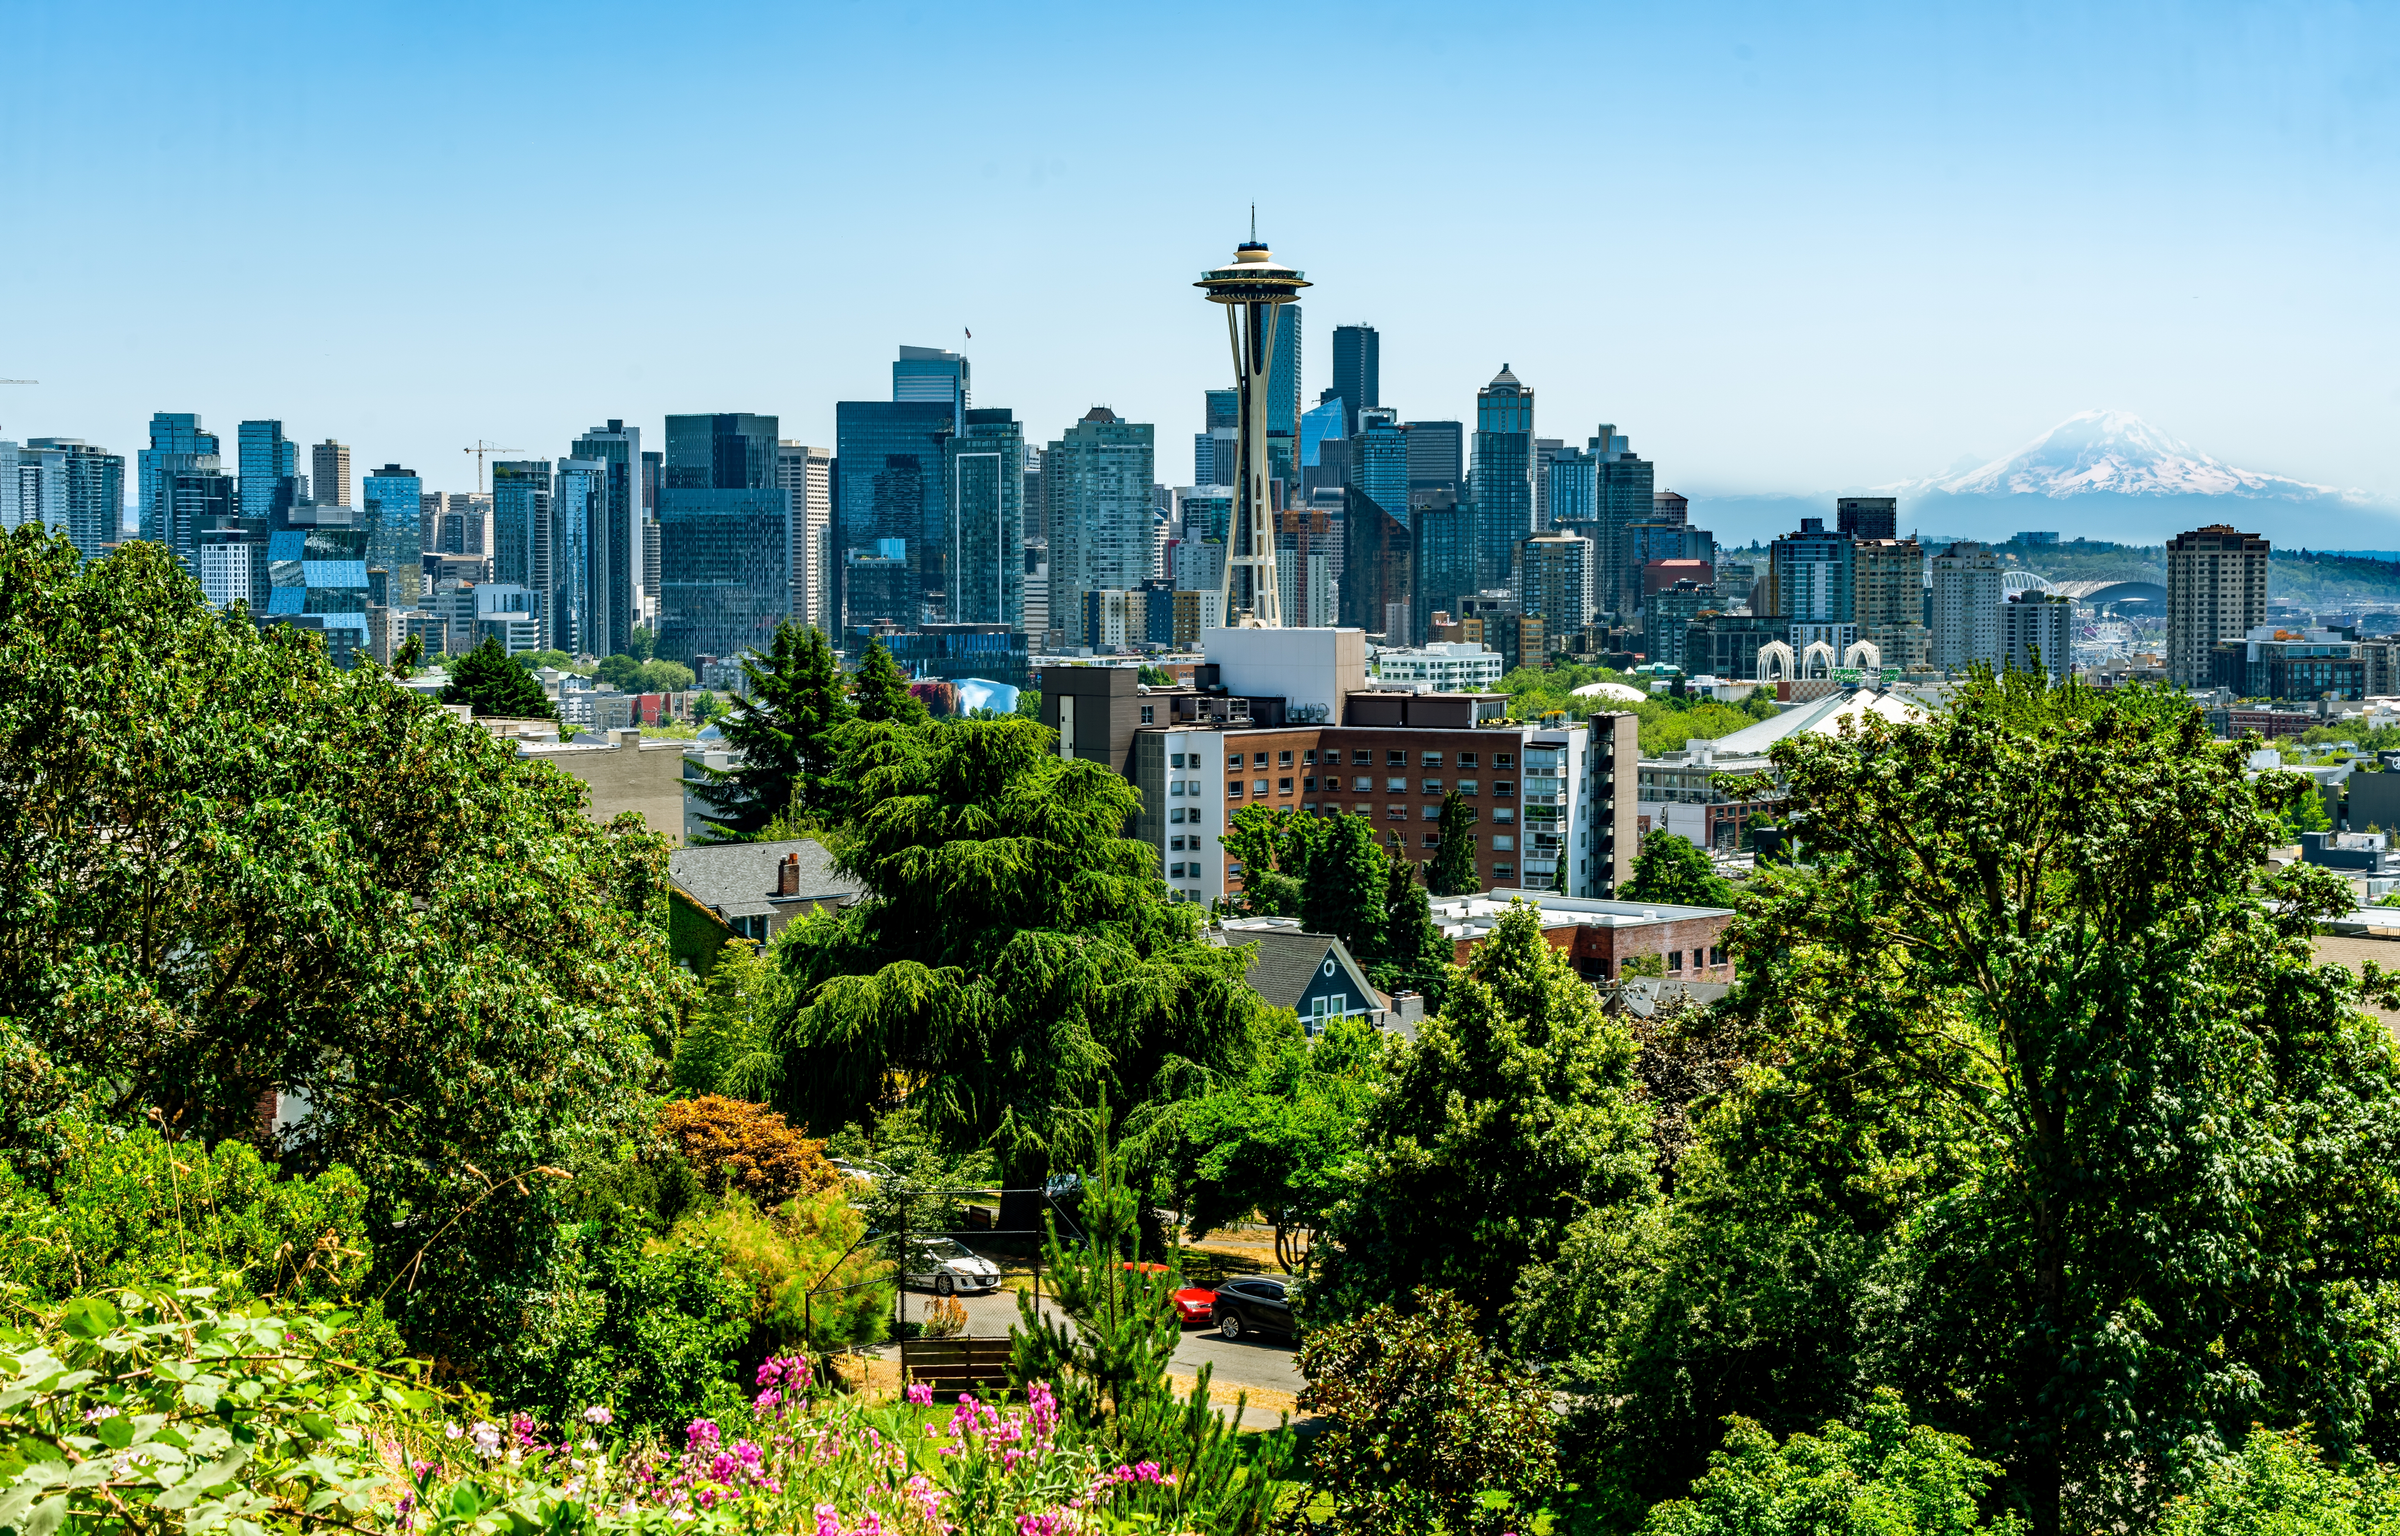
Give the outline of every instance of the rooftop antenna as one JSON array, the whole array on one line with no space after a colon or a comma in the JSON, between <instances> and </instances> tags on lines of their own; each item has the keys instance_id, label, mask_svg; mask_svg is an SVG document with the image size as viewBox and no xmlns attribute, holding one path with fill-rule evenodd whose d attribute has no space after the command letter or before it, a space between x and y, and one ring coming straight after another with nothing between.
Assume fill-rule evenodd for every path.
<instances>
[{"instance_id":1,"label":"rooftop antenna","mask_svg":"<svg viewBox=\"0 0 2400 1536\"><path fill-rule=\"evenodd\" d=\"M1255 201L1250 206L1250 239L1254 244L1256 240L1256 216Z\"/></svg>"}]
</instances>

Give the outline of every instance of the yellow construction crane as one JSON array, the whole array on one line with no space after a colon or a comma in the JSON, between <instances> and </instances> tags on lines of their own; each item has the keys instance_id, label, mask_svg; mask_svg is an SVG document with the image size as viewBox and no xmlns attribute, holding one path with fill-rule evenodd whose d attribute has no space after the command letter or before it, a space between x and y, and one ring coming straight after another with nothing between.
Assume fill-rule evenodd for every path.
<instances>
[{"instance_id":1,"label":"yellow construction crane","mask_svg":"<svg viewBox=\"0 0 2400 1536\"><path fill-rule=\"evenodd\" d=\"M483 440L478 440L477 444L462 450L475 456L477 469L477 495L483 494L484 489L484 464L486 456L492 453L522 452L523 450L493 445Z\"/></svg>"}]
</instances>

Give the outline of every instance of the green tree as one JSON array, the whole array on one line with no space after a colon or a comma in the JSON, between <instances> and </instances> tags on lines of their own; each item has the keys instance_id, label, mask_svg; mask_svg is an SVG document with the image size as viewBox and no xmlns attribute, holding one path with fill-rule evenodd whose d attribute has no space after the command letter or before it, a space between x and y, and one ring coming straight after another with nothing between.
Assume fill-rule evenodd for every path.
<instances>
[{"instance_id":1,"label":"green tree","mask_svg":"<svg viewBox=\"0 0 2400 1536\"><path fill-rule=\"evenodd\" d=\"M1243 982L1243 956L1201 941L1198 911L1169 901L1152 850L1121 835L1139 800L1125 780L1092 762L1059 760L1045 728L1020 718L853 726L845 772L857 774L864 806L837 860L866 890L854 905L794 922L778 947L799 999L777 1033L784 1064L776 1099L800 1124L835 1125L864 1118L903 1085L931 1128L956 1146L993 1145L1013 1186L1036 1185L1058 1157L1080 1156L1083 1123L1070 1108L1101 1096L1126 1106L1130 1125L1150 1103L1188 1095L1193 1070L1240 1073L1247 1065L1262 1004ZM1032 1210L1010 1206L1004 1225L1031 1226Z\"/></svg>"},{"instance_id":2,"label":"green tree","mask_svg":"<svg viewBox=\"0 0 2400 1536\"><path fill-rule=\"evenodd\" d=\"M2159 1536L2393 1536L2400 1531L2400 1474L2370 1460L2337 1469L2320 1458L2305 1431L2253 1429L2235 1455L2215 1462L2199 1486L2170 1505L2156 1529Z\"/></svg>"},{"instance_id":3,"label":"green tree","mask_svg":"<svg viewBox=\"0 0 2400 1536\"><path fill-rule=\"evenodd\" d=\"M1308 1527L1349 1536L1410 1536L1433 1531L1490 1535L1533 1528L1533 1515L1559 1482L1552 1413L1542 1384L1498 1359L1475 1333L1476 1311L1446 1291L1418 1290L1405 1310L1387 1301L1346 1322L1313 1331L1303 1343L1299 1364L1310 1382L1301 1402L1325 1421L1310 1450L1310 1489L1333 1506L1329 1516Z\"/></svg>"},{"instance_id":4,"label":"green tree","mask_svg":"<svg viewBox=\"0 0 2400 1536\"><path fill-rule=\"evenodd\" d=\"M1431 894L1445 897L1472 894L1481 889L1471 829L1479 814L1454 790L1443 799L1437 830L1439 845L1426 878Z\"/></svg>"},{"instance_id":5,"label":"green tree","mask_svg":"<svg viewBox=\"0 0 2400 1536\"><path fill-rule=\"evenodd\" d=\"M1554 1255L1569 1223L1587 1208L1655 1201L1647 1122L1634 1097L1633 1045L1560 953L1543 940L1538 910L1515 901L1465 967L1454 975L1446 1006L1399 1061L1391 1084L1366 1113L1354 1185L1332 1213L1311 1310L1322 1317L1352 1316L1423 1286L1454 1291L1494 1328L1501 1328L1521 1270Z\"/></svg>"},{"instance_id":6,"label":"green tree","mask_svg":"<svg viewBox=\"0 0 2400 1536\"><path fill-rule=\"evenodd\" d=\"M1662 831L1652 831L1642 839L1623 900L1724 908L1733 906L1734 892L1732 884L1716 874L1707 853L1685 838Z\"/></svg>"},{"instance_id":7,"label":"green tree","mask_svg":"<svg viewBox=\"0 0 2400 1536\"><path fill-rule=\"evenodd\" d=\"M1802 1531L1830 1536L1961 1536L2023 1532L2022 1518L2011 1511L1986 1524L1978 1506L2000 1467L1975 1458L1964 1438L1913 1425L1896 1395L1885 1392L1868 1408L1863 1429L1832 1422L1817 1436L1796 1433L1780 1444L1754 1421L1730 1419L1725 1449L1711 1455L1711 1470L1694 1484L1689 1495L1654 1508L1642 1528L1643 1536L1748 1536L1760 1532Z\"/></svg>"},{"instance_id":8,"label":"green tree","mask_svg":"<svg viewBox=\"0 0 2400 1536\"><path fill-rule=\"evenodd\" d=\"M2316 1423L2337 1452L2387 1445L2395 1430L2378 1399L2400 1331L2368 1297L2394 1286L2395 1205L2381 1192L2400 1149L2400 1073L2389 1037L2358 1011L2350 973L2312 964L2315 923L2350 904L2342 882L2321 869L2267 870L2274 789L2253 790L2237 749L2210 740L2200 715L2179 694L2089 690L2014 673L1972 680L1943 714L1907 727L1872 719L1841 735L1788 738L1773 751L1816 863L1763 872L1733 932L1748 963L1735 1004L1787 1065L1761 1089L1820 1101L1863 1062L1879 1063L1900 1092L1972 1127L1961 1174L1916 1205L1876 1284L1893 1299L1875 1343L1893 1382L2001 1461L2035 1532L2147 1523L2208 1447L2234 1445L2249 1423Z\"/></svg>"},{"instance_id":9,"label":"green tree","mask_svg":"<svg viewBox=\"0 0 2400 1536\"><path fill-rule=\"evenodd\" d=\"M747 690L719 728L726 742L743 755L741 767L710 771L693 792L710 808L701 814L719 840L737 840L754 835L786 810L816 811L827 803L827 780L836 756L835 734L852 716L837 660L821 630L786 619L778 623L768 656L743 660Z\"/></svg>"},{"instance_id":10,"label":"green tree","mask_svg":"<svg viewBox=\"0 0 2400 1536\"><path fill-rule=\"evenodd\" d=\"M638 661L647 662L655 656L656 634L650 627L637 625L631 631L629 645L631 653Z\"/></svg>"},{"instance_id":11,"label":"green tree","mask_svg":"<svg viewBox=\"0 0 2400 1536\"><path fill-rule=\"evenodd\" d=\"M1371 823L1362 816L1346 813L1320 821L1323 834L1306 867L1300 915L1306 930L1340 938L1353 955L1371 958L1382 951L1388 862Z\"/></svg>"},{"instance_id":12,"label":"green tree","mask_svg":"<svg viewBox=\"0 0 2400 1536\"><path fill-rule=\"evenodd\" d=\"M423 1345L466 1359L501 1325L500 1290L544 1263L548 1175L645 1118L644 1095L689 986L664 949L664 844L628 817L605 829L585 815L583 787L395 686L383 668L336 669L303 633L214 612L171 554L145 541L88 562L64 539L31 527L0 537L0 841L0 910L12 915L0 958L0 1017L17 1019L27 1044L92 1093L93 1114L122 1127L157 1118L179 1138L259 1138L261 1096L273 1089L308 1106L275 1140L283 1173L314 1177L342 1163L366 1186L365 1228L398 1316Z\"/></svg>"},{"instance_id":13,"label":"green tree","mask_svg":"<svg viewBox=\"0 0 2400 1536\"><path fill-rule=\"evenodd\" d=\"M1244 890L1229 904L1245 916L1300 916L1314 858L1326 841L1327 823L1292 809L1250 805L1229 814L1227 831L1219 837L1230 864L1238 864Z\"/></svg>"},{"instance_id":14,"label":"green tree","mask_svg":"<svg viewBox=\"0 0 2400 1536\"><path fill-rule=\"evenodd\" d=\"M1401 854L1388 855L1388 875L1382 945L1369 974L1376 986L1388 993L1411 989L1421 995L1427 1013L1438 1012L1446 996L1456 948L1433 921L1429 895L1419 878L1425 867Z\"/></svg>"},{"instance_id":15,"label":"green tree","mask_svg":"<svg viewBox=\"0 0 2400 1536\"><path fill-rule=\"evenodd\" d=\"M471 704L476 715L524 719L555 719L555 712L538 681L511 661L495 638L487 636L480 644L457 660L441 699L446 704Z\"/></svg>"},{"instance_id":16,"label":"green tree","mask_svg":"<svg viewBox=\"0 0 2400 1536\"><path fill-rule=\"evenodd\" d=\"M608 656L600 661L595 675L598 681L628 692L639 691L642 663L633 656L621 653Z\"/></svg>"},{"instance_id":17,"label":"green tree","mask_svg":"<svg viewBox=\"0 0 2400 1536\"><path fill-rule=\"evenodd\" d=\"M1164 668L1143 663L1139 668L1137 678L1139 684L1152 687L1171 688L1178 686L1175 677Z\"/></svg>"},{"instance_id":18,"label":"green tree","mask_svg":"<svg viewBox=\"0 0 2400 1536\"><path fill-rule=\"evenodd\" d=\"M909 692L908 679L879 637L871 638L851 681L852 699L858 718L864 721L908 724L926 719L925 706Z\"/></svg>"},{"instance_id":19,"label":"green tree","mask_svg":"<svg viewBox=\"0 0 2400 1536\"><path fill-rule=\"evenodd\" d=\"M790 987L780 968L747 939L725 939L705 981L705 990L675 1045L671 1071L676 1088L690 1094L720 1093L755 1100L765 1099L780 1066L772 1046L774 1024L790 1006Z\"/></svg>"},{"instance_id":20,"label":"green tree","mask_svg":"<svg viewBox=\"0 0 2400 1536\"><path fill-rule=\"evenodd\" d=\"M635 685L642 692L681 692L690 689L694 681L694 674L688 666L672 660L657 659L644 661L640 666Z\"/></svg>"}]
</instances>

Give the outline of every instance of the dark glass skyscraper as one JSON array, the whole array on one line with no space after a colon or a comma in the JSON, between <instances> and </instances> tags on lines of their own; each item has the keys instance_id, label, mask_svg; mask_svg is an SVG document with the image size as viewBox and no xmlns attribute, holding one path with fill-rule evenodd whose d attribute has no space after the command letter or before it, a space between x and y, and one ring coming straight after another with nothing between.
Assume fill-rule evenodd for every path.
<instances>
[{"instance_id":1,"label":"dark glass skyscraper","mask_svg":"<svg viewBox=\"0 0 2400 1536\"><path fill-rule=\"evenodd\" d=\"M1477 421L1470 491L1473 505L1479 589L1510 586L1516 546L1534 533L1533 463L1534 395L1505 364L1499 374L1477 394Z\"/></svg>"},{"instance_id":2,"label":"dark glass skyscraper","mask_svg":"<svg viewBox=\"0 0 2400 1536\"><path fill-rule=\"evenodd\" d=\"M629 652L640 607L642 572L642 489L640 483L643 458L638 427L628 428L617 418L574 440L572 459L606 464L605 495L598 522L592 531L590 633L601 656Z\"/></svg>"},{"instance_id":3,"label":"dark glass skyscraper","mask_svg":"<svg viewBox=\"0 0 2400 1536\"><path fill-rule=\"evenodd\" d=\"M770 648L775 627L790 611L791 497L781 484L777 417L745 413L668 417L659 504L660 583L658 653L682 661Z\"/></svg>"},{"instance_id":4,"label":"dark glass skyscraper","mask_svg":"<svg viewBox=\"0 0 2400 1536\"><path fill-rule=\"evenodd\" d=\"M1655 465L1632 454L1627 436L1615 433L1613 424L1602 424L1587 445L1594 460L1596 530L1594 536L1600 555L1599 579L1595 583L1595 606L1614 614L1617 624L1630 623L1640 599L1641 571L1630 542L1630 528L1653 520L1655 509Z\"/></svg>"},{"instance_id":5,"label":"dark glass skyscraper","mask_svg":"<svg viewBox=\"0 0 2400 1536\"><path fill-rule=\"evenodd\" d=\"M1410 433L1388 418L1388 413L1371 409L1364 417L1351 453L1352 475L1354 486L1403 527L1412 525L1410 497Z\"/></svg>"},{"instance_id":6,"label":"dark glass skyscraper","mask_svg":"<svg viewBox=\"0 0 2400 1536\"><path fill-rule=\"evenodd\" d=\"M1416 421L1405 423L1408 448L1410 490L1414 493L1448 492L1454 499L1464 494L1464 425L1456 421Z\"/></svg>"},{"instance_id":7,"label":"dark glass skyscraper","mask_svg":"<svg viewBox=\"0 0 2400 1536\"><path fill-rule=\"evenodd\" d=\"M173 481L177 474L203 468L220 468L218 437L203 430L197 413L154 413L150 423L149 447L137 455L137 496L139 538L168 545L189 569L195 569L196 531L179 527L173 517Z\"/></svg>"},{"instance_id":8,"label":"dark glass skyscraper","mask_svg":"<svg viewBox=\"0 0 2400 1536\"><path fill-rule=\"evenodd\" d=\"M100 447L72 438L30 438L18 456L20 521L38 521L62 528L85 558L97 558L121 539L124 459Z\"/></svg>"},{"instance_id":9,"label":"dark glass skyscraper","mask_svg":"<svg viewBox=\"0 0 2400 1536\"><path fill-rule=\"evenodd\" d=\"M944 565L949 528L944 457L946 440L952 435L958 412L947 401L837 402L834 533L843 631L886 619L912 631L924 622L927 594L946 591ZM866 562L854 587L851 571ZM895 560L906 578L895 575Z\"/></svg>"},{"instance_id":10,"label":"dark glass skyscraper","mask_svg":"<svg viewBox=\"0 0 2400 1536\"><path fill-rule=\"evenodd\" d=\"M270 420L243 421L238 428L238 468L243 515L248 518L267 518L281 506L288 507L296 497L296 446L284 438L281 421Z\"/></svg>"},{"instance_id":11,"label":"dark glass skyscraper","mask_svg":"<svg viewBox=\"0 0 2400 1536\"><path fill-rule=\"evenodd\" d=\"M495 581L542 592L548 583L551 465L545 460L528 461L495 461L491 467L494 529L492 559Z\"/></svg>"},{"instance_id":12,"label":"dark glass skyscraper","mask_svg":"<svg viewBox=\"0 0 2400 1536\"><path fill-rule=\"evenodd\" d=\"M390 604L395 607L416 607L425 591L423 572L423 495L421 479L414 471L390 463L366 475L362 488L362 521L366 539L365 563L390 572ZM245 516L249 515L247 471L244 476Z\"/></svg>"},{"instance_id":13,"label":"dark glass skyscraper","mask_svg":"<svg viewBox=\"0 0 2400 1536\"><path fill-rule=\"evenodd\" d=\"M1277 333L1269 389L1269 434L1296 437L1302 408L1303 369L1301 305L1286 302L1276 308Z\"/></svg>"},{"instance_id":14,"label":"dark glass skyscraper","mask_svg":"<svg viewBox=\"0 0 2400 1536\"><path fill-rule=\"evenodd\" d=\"M1360 409L1380 406L1379 361L1379 333L1373 326L1361 325L1337 326L1333 333L1332 390L1344 403L1348 436L1358 436Z\"/></svg>"},{"instance_id":15,"label":"dark glass skyscraper","mask_svg":"<svg viewBox=\"0 0 2400 1536\"><path fill-rule=\"evenodd\" d=\"M892 399L896 402L938 401L950 404L954 412L953 431L963 427L963 415L971 403L971 372L969 360L961 354L936 348L901 346L892 371Z\"/></svg>"},{"instance_id":16,"label":"dark glass skyscraper","mask_svg":"<svg viewBox=\"0 0 2400 1536\"><path fill-rule=\"evenodd\" d=\"M1022 429L1008 409L965 410L963 432L945 445L946 500L950 525L946 606L950 623L1023 625L1024 445Z\"/></svg>"}]
</instances>

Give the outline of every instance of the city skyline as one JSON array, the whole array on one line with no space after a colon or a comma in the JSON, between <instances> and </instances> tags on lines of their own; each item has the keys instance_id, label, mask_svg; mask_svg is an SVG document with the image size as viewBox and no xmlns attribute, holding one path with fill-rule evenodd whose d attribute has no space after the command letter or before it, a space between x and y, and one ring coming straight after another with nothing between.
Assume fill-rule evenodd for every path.
<instances>
[{"instance_id":1,"label":"city skyline","mask_svg":"<svg viewBox=\"0 0 2400 1536\"><path fill-rule=\"evenodd\" d=\"M1229 382L1215 333L1190 315L1183 285L1248 227L1313 275L1302 403L1331 383L1334 328L1361 320L1379 328L1382 401L1408 418L1457 419L1503 361L1542 395L1544 433L1577 443L1601 420L1625 423L1684 492L1807 493L1917 479L1998 456L2081 409L2128 409L2237 463L2400 499L2395 301L2386 292L2399 109L2377 81L2400 48L2400 21L2366 9L2177 8L2097 17L2073 8L1727 10L1705 17L1531 6L1463 32L1429 9L1295 11L1290 43L1318 100L1440 190L1433 225L1399 240L1374 178L1224 178L1205 64L1161 18L1093 28L1082 9L1037 7L1009 37L967 47L942 18L725 6L662 25L632 10L413 11L325 17L255 5L204 18L141 5L25 13L11 37L21 70L0 116L0 158L27 204L72 199L79 238L14 244L0 267L20 303L0 326L0 375L43 381L0 391L0 436L69 435L131 453L153 410L283 420L294 443L336 438L445 490L473 488L466 443L564 444L594 421L733 409L776 413L803 440L829 439L835 401L881 399L895 343L973 352L985 397L1044 435L1103 405L1182 440L1197 392ZM675 208L715 206L737 172L695 166L695 150L746 137L802 172L807 196L751 200L731 236L678 236ZM305 202L303 226L361 238L275 237L271 220L217 246L145 239L144 187L246 208ZM662 200L607 239L575 221L498 218L517 190L574 183L597 166ZM1505 247L1511 281L1461 314L1418 301L1418 268L1450 247ZM1078 257L1080 326L1018 286L1015 251L1068 248ZM642 21L642 109L566 86ZM1608 93L1545 90L1527 61L1563 53L1608 71ZM206 348L158 322L151 294L216 319ZM1517 153L1494 161L1458 124L1505 114ZM1356 113L1415 88L1456 108L1422 116ZM1064 100L1021 88L1034 70L1068 69L1089 87ZM808 274L834 260L849 270L843 303L823 304ZM539 338L534 367L488 365L506 339ZM904 86L917 107L897 120L864 105ZM832 60L792 88L794 56Z\"/></svg>"}]
</instances>

